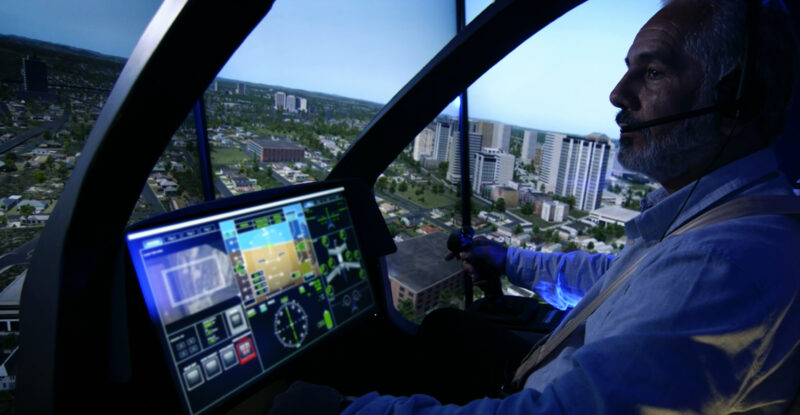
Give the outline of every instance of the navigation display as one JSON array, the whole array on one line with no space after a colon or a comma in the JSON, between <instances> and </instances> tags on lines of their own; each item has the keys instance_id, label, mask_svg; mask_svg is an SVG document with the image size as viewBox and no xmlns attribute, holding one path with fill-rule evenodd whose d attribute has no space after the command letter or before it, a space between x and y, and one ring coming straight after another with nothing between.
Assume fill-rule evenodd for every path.
<instances>
[{"instance_id":1,"label":"navigation display","mask_svg":"<svg viewBox=\"0 0 800 415\"><path fill-rule=\"evenodd\" d=\"M200 413L269 371L303 348L365 311L374 303L343 189L336 188L286 200L132 232L127 235L128 248L152 319L159 327L162 343L178 389L189 413Z\"/></svg>"}]
</instances>

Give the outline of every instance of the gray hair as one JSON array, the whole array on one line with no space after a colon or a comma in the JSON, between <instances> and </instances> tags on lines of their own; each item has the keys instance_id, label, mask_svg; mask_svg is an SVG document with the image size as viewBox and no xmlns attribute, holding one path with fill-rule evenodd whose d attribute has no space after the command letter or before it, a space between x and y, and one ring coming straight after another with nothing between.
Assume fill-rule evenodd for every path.
<instances>
[{"instance_id":1,"label":"gray hair","mask_svg":"<svg viewBox=\"0 0 800 415\"><path fill-rule=\"evenodd\" d=\"M748 89L754 91L760 107L756 120L765 138L773 139L780 135L786 120L788 108L800 70L800 54L791 19L781 1L758 1L756 44L750 46L750 53L756 53L753 58L754 68L749 68ZM707 90L732 71L745 65L744 59L747 34L747 0L667 0L662 2L666 6L672 2L684 1L696 5L704 14L700 23L687 36L685 50L701 62L705 77L703 90Z\"/></svg>"}]
</instances>

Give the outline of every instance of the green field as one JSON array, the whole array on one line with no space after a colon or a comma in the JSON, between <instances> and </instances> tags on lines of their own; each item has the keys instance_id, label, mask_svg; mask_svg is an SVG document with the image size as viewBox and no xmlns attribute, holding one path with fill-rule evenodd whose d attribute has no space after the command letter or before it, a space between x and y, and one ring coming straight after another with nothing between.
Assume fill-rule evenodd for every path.
<instances>
[{"instance_id":1,"label":"green field","mask_svg":"<svg viewBox=\"0 0 800 415\"><path fill-rule=\"evenodd\" d=\"M443 194L436 194L430 191L430 189L426 189L419 195L416 194L417 189L409 186L408 190L404 192L398 191L394 194L410 201L425 208L434 208L451 205L453 204L455 200Z\"/></svg>"},{"instance_id":2,"label":"green field","mask_svg":"<svg viewBox=\"0 0 800 415\"><path fill-rule=\"evenodd\" d=\"M218 148L214 147L211 152L211 156L212 164L234 164L242 162L244 160L251 160L241 149L237 148Z\"/></svg>"},{"instance_id":3,"label":"green field","mask_svg":"<svg viewBox=\"0 0 800 415\"><path fill-rule=\"evenodd\" d=\"M550 223L544 220L540 217L532 214L528 215L521 213L520 209L509 209L510 212L518 216L523 218L529 222L530 222L535 226L542 228L554 225L556 223Z\"/></svg>"}]
</instances>

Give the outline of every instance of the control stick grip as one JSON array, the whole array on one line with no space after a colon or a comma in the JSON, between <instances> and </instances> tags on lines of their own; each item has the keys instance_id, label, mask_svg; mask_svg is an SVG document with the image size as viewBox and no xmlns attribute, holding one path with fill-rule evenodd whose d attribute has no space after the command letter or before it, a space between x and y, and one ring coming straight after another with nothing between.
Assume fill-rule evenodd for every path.
<instances>
[{"instance_id":1,"label":"control stick grip","mask_svg":"<svg viewBox=\"0 0 800 415\"><path fill-rule=\"evenodd\" d=\"M499 276L485 260L475 257L469 257L468 261L480 278L472 283L484 291L488 301L493 302L498 302L502 301L503 296ZM474 244L471 232L462 230L460 233L451 233L448 238L447 244L448 250L457 254L471 250Z\"/></svg>"}]
</instances>

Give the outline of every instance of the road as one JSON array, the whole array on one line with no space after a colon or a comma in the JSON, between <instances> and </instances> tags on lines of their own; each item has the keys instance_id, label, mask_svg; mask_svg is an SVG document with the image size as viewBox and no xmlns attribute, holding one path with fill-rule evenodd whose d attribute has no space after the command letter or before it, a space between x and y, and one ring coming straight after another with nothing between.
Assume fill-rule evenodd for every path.
<instances>
[{"instance_id":1,"label":"road","mask_svg":"<svg viewBox=\"0 0 800 415\"><path fill-rule=\"evenodd\" d=\"M214 186L217 191L219 191L223 198L234 196L232 192L227 188L224 183L222 183L220 179L214 179Z\"/></svg>"},{"instance_id":2,"label":"road","mask_svg":"<svg viewBox=\"0 0 800 415\"><path fill-rule=\"evenodd\" d=\"M20 264L29 263L33 253L33 251L38 241L38 235L30 241L29 241L10 252L0 257L0 272L13 265Z\"/></svg>"},{"instance_id":3,"label":"road","mask_svg":"<svg viewBox=\"0 0 800 415\"><path fill-rule=\"evenodd\" d=\"M69 118L70 114L67 110L61 117L44 126L35 129L29 130L6 142L0 145L0 154L4 153L34 137L41 135L45 130L49 130L53 135L62 128L65 123Z\"/></svg>"},{"instance_id":4,"label":"road","mask_svg":"<svg viewBox=\"0 0 800 415\"><path fill-rule=\"evenodd\" d=\"M147 182L142 190L141 195L144 199L146 203L148 203L157 214L164 213L165 209L152 189Z\"/></svg>"}]
</instances>

